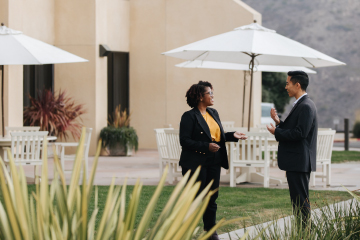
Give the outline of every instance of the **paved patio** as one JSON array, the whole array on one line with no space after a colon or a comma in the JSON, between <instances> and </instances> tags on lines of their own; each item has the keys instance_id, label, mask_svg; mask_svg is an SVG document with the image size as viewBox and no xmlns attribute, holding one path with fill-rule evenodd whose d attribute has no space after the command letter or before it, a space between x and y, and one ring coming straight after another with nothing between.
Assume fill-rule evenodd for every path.
<instances>
[{"instance_id":1,"label":"paved patio","mask_svg":"<svg viewBox=\"0 0 360 240\"><path fill-rule=\"evenodd\" d=\"M116 184L122 184L125 178L128 177L128 184L133 185L139 177L144 185L157 185L159 180L159 156L157 150L144 150L140 149L133 157L109 157L101 156L99 159L94 185L109 185L113 177L116 177ZM322 190L343 190L341 184L352 190L360 189L360 162L348 162L350 163L332 164L332 182L331 186L325 186L325 183L318 179L316 181L316 187L312 187L311 189ZM270 188L287 188L287 184L285 181L285 173L276 167L271 167L270 176L283 179L284 183L279 185L271 184ZM33 180L29 178L33 177L33 167L27 165L25 168L26 175L29 179L29 184ZM246 183L238 184L237 187L262 187L262 184ZM53 179L53 160L49 158L49 180ZM89 157L89 169L91 169L93 161L93 157ZM72 165L69 161L64 168L71 169ZM68 183L70 181L71 174L67 172L66 177ZM221 186L229 186L227 182L222 182ZM225 170L222 170L222 174L225 174Z\"/></svg>"}]
</instances>

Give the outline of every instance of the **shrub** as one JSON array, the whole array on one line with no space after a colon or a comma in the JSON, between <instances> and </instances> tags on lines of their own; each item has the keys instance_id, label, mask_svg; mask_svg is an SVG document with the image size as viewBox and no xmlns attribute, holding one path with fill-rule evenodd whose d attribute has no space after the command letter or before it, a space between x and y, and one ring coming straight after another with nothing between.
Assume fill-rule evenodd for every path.
<instances>
[{"instance_id":1,"label":"shrub","mask_svg":"<svg viewBox=\"0 0 360 240\"><path fill-rule=\"evenodd\" d=\"M120 110L122 106L118 105L115 110L112 116L113 117L109 116L108 127L103 128L100 133L100 137L103 143L102 147L110 147L110 148L114 147L118 144L124 146L125 153L129 150L126 148L135 148L136 152L138 149L138 137L135 129L130 126L130 115L128 115L126 109L123 111Z\"/></svg>"},{"instance_id":2,"label":"shrub","mask_svg":"<svg viewBox=\"0 0 360 240\"><path fill-rule=\"evenodd\" d=\"M102 146L104 147L108 147L106 146L112 147L116 145L116 143L119 143L127 147L128 143L130 148L134 147L136 152L138 149L138 137L134 128L130 127L126 127L116 128L112 126L110 126L102 129L100 133L100 137L102 140ZM127 151L127 149L124 150Z\"/></svg>"},{"instance_id":3,"label":"shrub","mask_svg":"<svg viewBox=\"0 0 360 240\"><path fill-rule=\"evenodd\" d=\"M353 136L356 138L360 138L360 122L356 122L353 127Z\"/></svg>"},{"instance_id":4,"label":"shrub","mask_svg":"<svg viewBox=\"0 0 360 240\"><path fill-rule=\"evenodd\" d=\"M85 113L85 111L82 104L76 105L72 99L72 98L66 96L65 92L59 91L59 95L55 95L49 90L46 89L38 93L38 97L36 98L29 96L31 102L31 106L24 109L24 122L28 122L32 126L40 126L40 131L48 131L50 135L54 135L58 137L66 139L68 136L69 131L75 139L79 139L81 133L81 129L82 125L80 116Z\"/></svg>"}]
</instances>

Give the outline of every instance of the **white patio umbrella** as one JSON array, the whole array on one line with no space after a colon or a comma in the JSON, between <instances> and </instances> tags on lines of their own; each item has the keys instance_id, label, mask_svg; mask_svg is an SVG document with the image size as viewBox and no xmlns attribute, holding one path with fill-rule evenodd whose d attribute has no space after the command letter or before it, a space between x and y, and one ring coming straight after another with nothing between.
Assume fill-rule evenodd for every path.
<instances>
[{"instance_id":1,"label":"white patio umbrella","mask_svg":"<svg viewBox=\"0 0 360 240\"><path fill-rule=\"evenodd\" d=\"M229 63L223 62L203 61L199 60L196 60L192 61L188 61L175 65L176 67L187 68L198 68L213 69L234 70L238 70L249 71L249 65L247 64ZM287 66L259 65L261 66L254 66L254 71L269 72L286 72L286 73L290 71L300 70L310 74L316 74L316 71L310 69L305 67ZM246 86L244 83L243 96L243 105L242 109L245 109L245 92ZM242 120L242 125L244 122L244 115L243 113Z\"/></svg>"},{"instance_id":2,"label":"white patio umbrella","mask_svg":"<svg viewBox=\"0 0 360 240\"><path fill-rule=\"evenodd\" d=\"M46 43L27 36L18 31L7 28L2 22L0 29L0 64L2 72L2 131L4 137L4 101L3 97L4 81L4 65L28 65L51 64L63 63L84 62L89 61L83 58L82 58Z\"/></svg>"},{"instance_id":3,"label":"white patio umbrella","mask_svg":"<svg viewBox=\"0 0 360 240\"><path fill-rule=\"evenodd\" d=\"M230 63L224 62L203 61L199 60L195 60L193 61L186 61L179 64L175 65L176 67L185 68L199 68L212 69L235 70L240 70L249 71L249 65L247 64ZM269 72L286 72L286 73L290 71L300 70L310 74L316 74L316 71L313 70L305 67L289 66L282 66L264 65L260 65L258 66L254 66L254 71Z\"/></svg>"},{"instance_id":4,"label":"white patio umbrella","mask_svg":"<svg viewBox=\"0 0 360 240\"><path fill-rule=\"evenodd\" d=\"M165 55L187 60L202 60L220 62L236 63L241 64L248 64L251 75L248 124L248 129L250 129L250 120L252 92L253 72L256 60L256 65L298 66L315 68L328 66L345 65L345 63L339 61L307 46L278 34L273 30L265 28L254 22L254 23L237 28L232 31L204 39L163 53Z\"/></svg>"}]
</instances>

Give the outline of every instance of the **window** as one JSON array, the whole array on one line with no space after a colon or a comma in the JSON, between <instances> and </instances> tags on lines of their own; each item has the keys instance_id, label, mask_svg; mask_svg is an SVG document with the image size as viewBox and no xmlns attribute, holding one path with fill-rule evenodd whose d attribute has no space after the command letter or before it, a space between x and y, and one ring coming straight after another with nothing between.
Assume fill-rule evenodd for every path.
<instances>
[{"instance_id":1,"label":"window","mask_svg":"<svg viewBox=\"0 0 360 240\"><path fill-rule=\"evenodd\" d=\"M126 109L129 114L129 52L110 52L108 55L108 116L112 116L112 114L117 106L121 103L121 109L122 111Z\"/></svg>"},{"instance_id":2,"label":"window","mask_svg":"<svg viewBox=\"0 0 360 240\"><path fill-rule=\"evenodd\" d=\"M42 91L44 89L51 89L53 92L54 82L54 64L47 64L45 65L28 65L23 67L23 104L24 108L30 106L30 101L29 96L37 98L39 91ZM26 126L26 122L24 125Z\"/></svg>"}]
</instances>

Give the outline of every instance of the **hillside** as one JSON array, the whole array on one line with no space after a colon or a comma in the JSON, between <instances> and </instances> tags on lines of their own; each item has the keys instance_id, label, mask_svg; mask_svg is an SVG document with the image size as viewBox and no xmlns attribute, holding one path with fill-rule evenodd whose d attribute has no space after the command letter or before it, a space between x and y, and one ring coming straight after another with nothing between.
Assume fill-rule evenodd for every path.
<instances>
[{"instance_id":1,"label":"hillside","mask_svg":"<svg viewBox=\"0 0 360 240\"><path fill-rule=\"evenodd\" d=\"M355 120L355 112L360 109L360 7L360 1L353 0L253 0L242 0L247 4L262 14L262 26L275 30L280 34L300 42L339 60L346 63L346 66L322 68L316 69L317 75L310 75L310 84L308 90L309 95L317 105L320 127L334 127L333 123L334 119L340 119L340 125L338 129L343 129L343 118L349 118L351 126ZM288 106L284 115L285 117L292 107ZM294 100L292 98L290 105Z\"/></svg>"}]
</instances>

